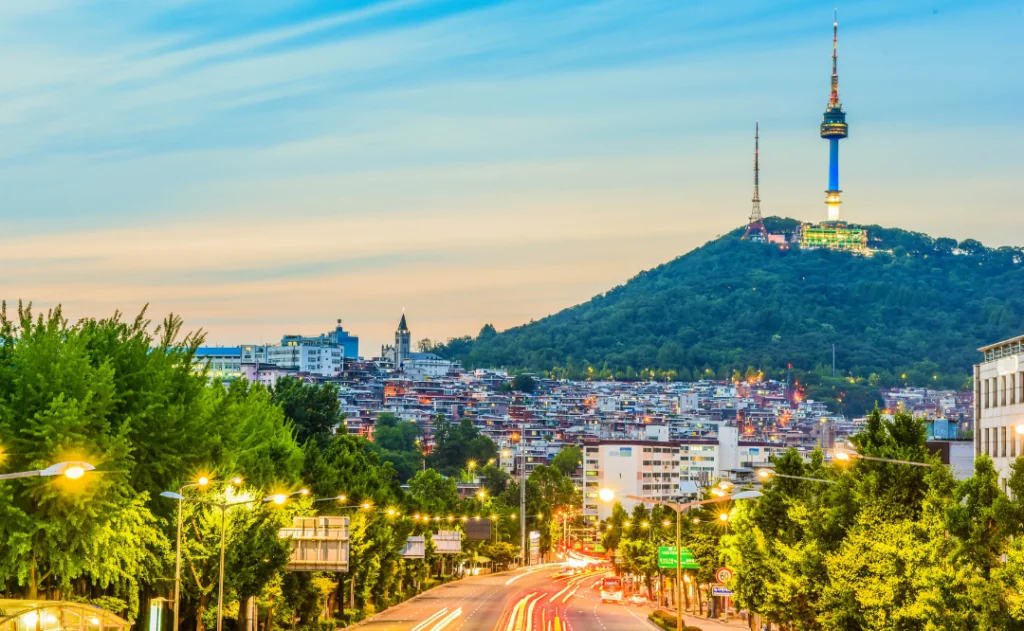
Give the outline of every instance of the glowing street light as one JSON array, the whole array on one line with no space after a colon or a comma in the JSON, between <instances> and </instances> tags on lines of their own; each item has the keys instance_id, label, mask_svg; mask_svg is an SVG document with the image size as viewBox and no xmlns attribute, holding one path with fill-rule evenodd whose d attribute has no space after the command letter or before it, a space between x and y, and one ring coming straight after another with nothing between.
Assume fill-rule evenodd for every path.
<instances>
[{"instance_id":1,"label":"glowing street light","mask_svg":"<svg viewBox=\"0 0 1024 631\"><path fill-rule=\"evenodd\" d=\"M88 462L74 461L58 463L44 469L2 474L0 474L0 480L18 479L32 477L54 477L63 476L73 480L81 479L87 471L93 471L96 467Z\"/></svg>"},{"instance_id":2,"label":"glowing street light","mask_svg":"<svg viewBox=\"0 0 1024 631\"><path fill-rule=\"evenodd\" d=\"M932 467L932 463L917 462L913 461L885 458L863 455L856 452L852 452L836 449L834 453L834 460L841 463L849 462L853 459L857 459L864 460L923 467Z\"/></svg>"},{"instance_id":3,"label":"glowing street light","mask_svg":"<svg viewBox=\"0 0 1024 631\"><path fill-rule=\"evenodd\" d=\"M612 501L615 497L615 493L612 489L608 488L601 488L598 494L601 501L608 503Z\"/></svg>"},{"instance_id":4,"label":"glowing street light","mask_svg":"<svg viewBox=\"0 0 1024 631\"><path fill-rule=\"evenodd\" d=\"M759 477L766 481L774 477L816 482L820 483L833 484L838 483L834 480L830 480L819 478L781 474L769 469L759 469L757 473Z\"/></svg>"}]
</instances>

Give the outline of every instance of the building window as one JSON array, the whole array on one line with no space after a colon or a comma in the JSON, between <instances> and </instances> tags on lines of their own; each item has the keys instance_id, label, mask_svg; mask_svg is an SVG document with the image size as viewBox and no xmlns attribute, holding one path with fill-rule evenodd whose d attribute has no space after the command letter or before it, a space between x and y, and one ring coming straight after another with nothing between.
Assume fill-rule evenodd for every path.
<instances>
[{"instance_id":1,"label":"building window","mask_svg":"<svg viewBox=\"0 0 1024 631\"><path fill-rule=\"evenodd\" d=\"M984 407L989 409L990 405L990 398L989 383L988 379L983 380L984 394Z\"/></svg>"},{"instance_id":2,"label":"building window","mask_svg":"<svg viewBox=\"0 0 1024 631\"><path fill-rule=\"evenodd\" d=\"M1000 378L1001 382L1000 406L1007 406L1007 386L1006 377L1004 376Z\"/></svg>"},{"instance_id":3,"label":"building window","mask_svg":"<svg viewBox=\"0 0 1024 631\"><path fill-rule=\"evenodd\" d=\"M1007 457L1006 441L1007 443L1006 426L1000 428L1001 453L1001 457Z\"/></svg>"},{"instance_id":4,"label":"building window","mask_svg":"<svg viewBox=\"0 0 1024 631\"><path fill-rule=\"evenodd\" d=\"M1016 399L1017 394L1016 383L1016 375L1012 373L1009 377L1009 387L1010 399L1009 404L1012 405L1016 404L1017 400Z\"/></svg>"},{"instance_id":5,"label":"building window","mask_svg":"<svg viewBox=\"0 0 1024 631\"><path fill-rule=\"evenodd\" d=\"M990 455L990 449L991 445L990 438L990 429L985 427L984 434L984 452L986 455Z\"/></svg>"}]
</instances>

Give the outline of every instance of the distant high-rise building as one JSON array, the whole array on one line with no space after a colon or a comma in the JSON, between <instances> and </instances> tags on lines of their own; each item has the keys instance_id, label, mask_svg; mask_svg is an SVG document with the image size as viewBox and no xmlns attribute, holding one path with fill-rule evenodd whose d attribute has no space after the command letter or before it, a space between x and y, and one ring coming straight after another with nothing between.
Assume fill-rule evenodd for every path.
<instances>
[{"instance_id":1,"label":"distant high-rise building","mask_svg":"<svg viewBox=\"0 0 1024 631\"><path fill-rule=\"evenodd\" d=\"M991 458L1004 489L1011 472L1011 465L1017 457L1024 454L1024 438L1021 434L1024 430L1024 335L1012 339L983 347L979 349L983 354L983 361L974 367L975 413L974 452L976 456L986 455Z\"/></svg>"},{"instance_id":2,"label":"distant high-rise building","mask_svg":"<svg viewBox=\"0 0 1024 631\"><path fill-rule=\"evenodd\" d=\"M286 335L282 337L281 346L302 344L300 345L332 345L341 347L343 351L343 356L348 359L357 359L359 355L359 338L344 330L342 326L342 320L338 318L336 329L327 333L309 337L297 335Z\"/></svg>"}]
</instances>

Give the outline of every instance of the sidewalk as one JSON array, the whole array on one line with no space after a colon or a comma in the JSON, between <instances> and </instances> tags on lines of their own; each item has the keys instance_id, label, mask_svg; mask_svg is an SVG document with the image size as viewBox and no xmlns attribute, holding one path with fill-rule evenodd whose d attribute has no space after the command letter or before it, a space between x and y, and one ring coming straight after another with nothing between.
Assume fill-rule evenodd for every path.
<instances>
[{"instance_id":1,"label":"sidewalk","mask_svg":"<svg viewBox=\"0 0 1024 631\"><path fill-rule=\"evenodd\" d=\"M714 619L689 614L684 612L684 624L690 626L695 626L707 631L719 629L738 629L749 630L748 623L737 617L732 618L729 622L724 623ZM662 608L667 611L675 612L675 608Z\"/></svg>"}]
</instances>

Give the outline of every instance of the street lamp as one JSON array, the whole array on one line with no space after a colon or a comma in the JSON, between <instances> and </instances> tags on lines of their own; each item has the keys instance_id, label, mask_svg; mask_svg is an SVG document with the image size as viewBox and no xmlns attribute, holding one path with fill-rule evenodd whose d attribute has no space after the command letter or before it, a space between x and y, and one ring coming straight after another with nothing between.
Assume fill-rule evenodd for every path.
<instances>
[{"instance_id":1,"label":"street lamp","mask_svg":"<svg viewBox=\"0 0 1024 631\"><path fill-rule=\"evenodd\" d=\"M849 452L836 449L834 455L834 460L845 463L849 462L853 459L857 459L873 461L924 467L930 467L934 464L904 460L876 457L863 455L856 452Z\"/></svg>"},{"instance_id":2,"label":"street lamp","mask_svg":"<svg viewBox=\"0 0 1024 631\"><path fill-rule=\"evenodd\" d=\"M69 479L74 480L80 479L86 472L95 470L95 466L89 463L80 461L70 461L54 464L44 469L10 473L4 474L0 474L0 480L5 480L35 477L52 477L63 476Z\"/></svg>"},{"instance_id":3,"label":"street lamp","mask_svg":"<svg viewBox=\"0 0 1024 631\"><path fill-rule=\"evenodd\" d=\"M766 481L773 477L778 477L783 478L831 484L835 484L836 480L830 480L819 478L781 474L769 469L760 469L757 473L759 477Z\"/></svg>"},{"instance_id":4,"label":"street lamp","mask_svg":"<svg viewBox=\"0 0 1024 631\"><path fill-rule=\"evenodd\" d=\"M185 497L180 493L165 491L159 496L178 501L179 505L178 571L176 582L175 625L178 621L178 612L180 593L180 542L181 502L186 501L213 507L219 509L221 513L220 554L218 588L217 631L222 631L223 625L223 596L226 518L226 510L231 507L255 503L257 502L282 504L288 497L282 494L278 494L260 499L255 499L229 503L220 503ZM210 482L207 478L201 478L200 482L207 480L202 484L195 484L183 485L182 489L198 486L204 486ZM289 495L301 494L300 491ZM279 496L283 499L278 501Z\"/></svg>"},{"instance_id":5,"label":"street lamp","mask_svg":"<svg viewBox=\"0 0 1024 631\"><path fill-rule=\"evenodd\" d=\"M703 500L680 504L631 495L626 495L628 499L665 506L672 509L676 512L676 593L677 631L683 631L683 622L681 602L682 593L681 522L682 511L687 511L692 507L725 501L753 499L763 496L759 491L744 491L730 495L722 495ZM719 517L725 522L728 518L727 513Z\"/></svg>"}]
</instances>

